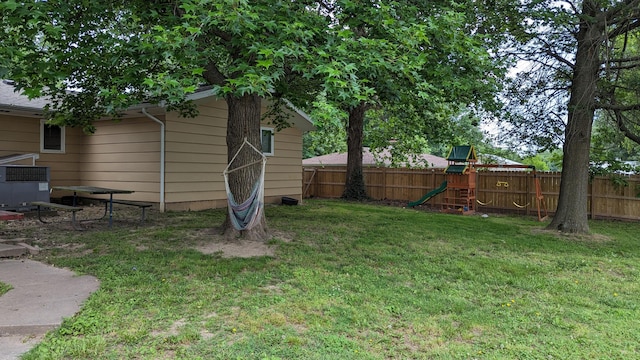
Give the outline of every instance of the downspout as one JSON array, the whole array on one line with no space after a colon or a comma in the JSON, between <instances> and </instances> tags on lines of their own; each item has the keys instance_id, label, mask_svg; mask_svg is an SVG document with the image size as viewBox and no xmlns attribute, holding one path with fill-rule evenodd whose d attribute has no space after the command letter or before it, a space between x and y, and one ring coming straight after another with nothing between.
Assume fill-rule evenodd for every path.
<instances>
[{"instance_id":1,"label":"downspout","mask_svg":"<svg viewBox=\"0 0 640 360\"><path fill-rule=\"evenodd\" d=\"M165 212L165 149L165 124L160 120L146 111L146 108L142 107L142 113L150 119L159 124L161 128L160 131L160 147L161 145L160 154L160 195L159 212Z\"/></svg>"}]
</instances>

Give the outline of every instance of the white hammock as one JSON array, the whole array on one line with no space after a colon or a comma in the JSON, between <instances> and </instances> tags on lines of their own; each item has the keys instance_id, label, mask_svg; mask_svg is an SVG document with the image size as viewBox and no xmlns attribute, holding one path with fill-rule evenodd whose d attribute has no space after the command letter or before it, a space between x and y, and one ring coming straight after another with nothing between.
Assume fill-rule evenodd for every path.
<instances>
[{"instance_id":1,"label":"white hammock","mask_svg":"<svg viewBox=\"0 0 640 360\"><path fill-rule=\"evenodd\" d=\"M228 199L228 210L231 221L235 229L240 231L245 230L249 230L259 223L264 206L264 178L267 158L262 152L254 146L245 138L243 143L237 151L223 172L225 182L225 186ZM228 174L238 170L258 163L262 163L260 175L253 187L250 195L245 201L240 204L237 203L229 187ZM247 145L261 155L261 159L230 170L229 169L236 158L245 145Z\"/></svg>"}]
</instances>

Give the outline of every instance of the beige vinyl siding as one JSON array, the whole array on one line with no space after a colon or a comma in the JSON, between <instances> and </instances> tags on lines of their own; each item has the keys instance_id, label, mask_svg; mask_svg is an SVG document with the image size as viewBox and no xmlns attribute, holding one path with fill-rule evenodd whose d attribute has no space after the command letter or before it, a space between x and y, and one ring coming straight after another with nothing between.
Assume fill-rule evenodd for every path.
<instances>
[{"instance_id":1,"label":"beige vinyl siding","mask_svg":"<svg viewBox=\"0 0 640 360\"><path fill-rule=\"evenodd\" d=\"M0 156L15 154L21 154L32 153L39 154L39 158L36 162L36 166L46 166L50 168L51 186L61 185L78 184L80 180L78 168L78 162L82 149L82 139L83 135L80 129L68 128L65 129L65 154L47 153L40 153L40 118L0 115ZM31 160L20 164L31 165Z\"/></svg>"},{"instance_id":2,"label":"beige vinyl siding","mask_svg":"<svg viewBox=\"0 0 640 360\"><path fill-rule=\"evenodd\" d=\"M45 164L51 168L51 185L53 186L78 184L81 181L80 176L80 169L79 160L84 151L83 142L84 135L81 129L67 127L65 130L65 154L47 153L40 154L40 158L37 163L40 164ZM38 129L38 142L37 147L39 150L39 131ZM39 127L39 119L38 124Z\"/></svg>"},{"instance_id":3,"label":"beige vinyl siding","mask_svg":"<svg viewBox=\"0 0 640 360\"><path fill-rule=\"evenodd\" d=\"M227 111L226 102L207 99L197 101L199 114L196 118L180 118L177 113L168 113L167 118L166 147L166 187L165 202L168 210L199 210L214 207L225 206L226 196L222 172L226 166L226 127Z\"/></svg>"},{"instance_id":4,"label":"beige vinyl siding","mask_svg":"<svg viewBox=\"0 0 640 360\"><path fill-rule=\"evenodd\" d=\"M300 130L296 128L287 128L280 131L275 131L275 143L274 156L268 157L265 179L265 202L270 203L280 203L283 196L292 197L301 200L302 186L302 173L301 169L302 159L302 134Z\"/></svg>"},{"instance_id":5,"label":"beige vinyl siding","mask_svg":"<svg viewBox=\"0 0 640 360\"><path fill-rule=\"evenodd\" d=\"M96 130L94 134L84 136L83 140L84 152L80 159L81 177L81 185L94 186L100 186L119 189L131 190L135 193L128 195L118 195L118 198L159 203L160 199L160 125L146 117L127 118L117 122L109 120L95 122Z\"/></svg>"},{"instance_id":6,"label":"beige vinyl siding","mask_svg":"<svg viewBox=\"0 0 640 360\"><path fill-rule=\"evenodd\" d=\"M22 117L13 117L0 115L0 126L2 130L0 133L0 151L1 155L5 155L17 153L39 153L39 119L35 119Z\"/></svg>"},{"instance_id":7,"label":"beige vinyl siding","mask_svg":"<svg viewBox=\"0 0 640 360\"><path fill-rule=\"evenodd\" d=\"M22 117L15 117L0 115L0 144L0 156L14 154L39 153L39 119Z\"/></svg>"}]
</instances>

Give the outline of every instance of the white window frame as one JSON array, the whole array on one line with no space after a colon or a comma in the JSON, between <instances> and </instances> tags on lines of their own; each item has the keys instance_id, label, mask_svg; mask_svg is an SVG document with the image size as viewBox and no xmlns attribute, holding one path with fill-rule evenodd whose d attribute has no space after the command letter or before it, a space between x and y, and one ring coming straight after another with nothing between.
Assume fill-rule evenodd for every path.
<instances>
[{"instance_id":1,"label":"white window frame","mask_svg":"<svg viewBox=\"0 0 640 360\"><path fill-rule=\"evenodd\" d=\"M44 145L45 131L45 126L50 126L45 119L41 119L40 124L40 153L56 153L61 154L65 153L65 126L60 126L61 133L60 134L60 149L45 149Z\"/></svg>"},{"instance_id":2,"label":"white window frame","mask_svg":"<svg viewBox=\"0 0 640 360\"><path fill-rule=\"evenodd\" d=\"M268 131L271 133L271 137L270 148L268 152L263 150L265 150L263 145L262 149L263 153L266 156L274 156L275 142L275 133L274 128L268 127L262 127L260 128L261 132L260 136L261 142L262 145L262 139L263 133L264 131Z\"/></svg>"}]
</instances>

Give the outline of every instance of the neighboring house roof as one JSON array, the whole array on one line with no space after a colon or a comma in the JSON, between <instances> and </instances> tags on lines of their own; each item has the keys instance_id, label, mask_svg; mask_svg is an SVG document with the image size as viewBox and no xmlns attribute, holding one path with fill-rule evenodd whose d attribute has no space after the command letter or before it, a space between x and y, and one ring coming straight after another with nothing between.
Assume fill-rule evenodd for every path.
<instances>
[{"instance_id":1,"label":"neighboring house roof","mask_svg":"<svg viewBox=\"0 0 640 360\"><path fill-rule=\"evenodd\" d=\"M626 161L616 160L627 166L631 168L632 169L624 170L615 170L614 172L621 175L629 175L640 174L640 161ZM605 163L597 164L600 168L606 169L608 168L612 165L608 162L603 162ZM591 166L595 165L594 163L590 163Z\"/></svg>"},{"instance_id":2,"label":"neighboring house roof","mask_svg":"<svg viewBox=\"0 0 640 360\"><path fill-rule=\"evenodd\" d=\"M505 166L514 165L526 165L506 158L491 154L484 154L480 156L480 160L478 164L507 165ZM526 168L520 168L498 167L491 168L486 168L487 170L492 171L526 171Z\"/></svg>"},{"instance_id":3,"label":"neighboring house roof","mask_svg":"<svg viewBox=\"0 0 640 360\"><path fill-rule=\"evenodd\" d=\"M347 153L334 153L326 155L303 159L303 165L324 165L328 166L337 165L347 165ZM416 157L411 157L409 160L409 167L424 167L426 162L429 167L438 168L445 168L448 164L447 159L429 154L423 154ZM376 156L372 153L368 147L363 147L363 165L382 165L387 166L391 165L391 153L386 149Z\"/></svg>"},{"instance_id":4,"label":"neighboring house roof","mask_svg":"<svg viewBox=\"0 0 640 360\"><path fill-rule=\"evenodd\" d=\"M46 98L29 99L28 97L20 92L16 92L12 82L9 80L0 80L0 113L6 113L10 112L16 115L24 116L39 117L42 115L41 111L48 102ZM291 124L303 131L310 131L315 130L315 126L309 116L285 100L290 108L286 110L292 115ZM217 96L211 91L211 87L203 87L193 94L189 95L187 99L195 100L212 97L217 98ZM137 116L139 111L143 108L153 108L158 106L149 104L140 104L129 108Z\"/></svg>"},{"instance_id":5,"label":"neighboring house roof","mask_svg":"<svg viewBox=\"0 0 640 360\"><path fill-rule=\"evenodd\" d=\"M523 164L506 158L491 154L484 154L480 156L480 160L479 163L484 164L510 165L525 165Z\"/></svg>"}]
</instances>

